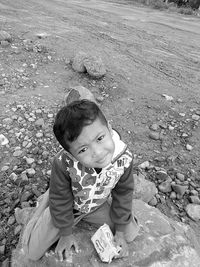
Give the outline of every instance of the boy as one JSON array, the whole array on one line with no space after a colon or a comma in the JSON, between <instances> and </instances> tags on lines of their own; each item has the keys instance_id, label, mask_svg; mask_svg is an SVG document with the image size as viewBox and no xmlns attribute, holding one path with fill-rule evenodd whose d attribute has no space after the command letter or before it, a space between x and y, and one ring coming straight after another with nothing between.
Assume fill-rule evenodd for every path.
<instances>
[{"instance_id":1,"label":"boy","mask_svg":"<svg viewBox=\"0 0 200 267\"><path fill-rule=\"evenodd\" d=\"M87 100L79 100L71 103L60 110L56 117L53 129L56 137L58 141L64 149L59 152L55 157L52 167L49 192L45 193L44 199L37 209L24 234L23 242L26 248L27 255L30 259L37 260L58 240L55 251L58 255L59 259L68 258L73 245L77 253L78 251L78 246L72 232L72 227L82 219L99 227L106 222L114 233L115 243L122 248L119 257L123 257L128 255L128 249L127 242L131 242L135 238L138 233L138 226L132 215L132 196L133 192L132 159L131 154L127 147L120 139L118 134L112 130L103 114L99 108L94 102Z\"/></svg>"}]
</instances>

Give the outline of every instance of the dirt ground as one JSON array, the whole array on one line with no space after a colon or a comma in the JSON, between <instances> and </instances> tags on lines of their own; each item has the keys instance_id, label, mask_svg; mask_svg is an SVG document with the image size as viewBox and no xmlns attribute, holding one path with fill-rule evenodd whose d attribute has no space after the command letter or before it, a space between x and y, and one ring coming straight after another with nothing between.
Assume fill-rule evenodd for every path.
<instances>
[{"instance_id":1,"label":"dirt ground","mask_svg":"<svg viewBox=\"0 0 200 267\"><path fill-rule=\"evenodd\" d=\"M146 8L133 5L99 0L68 1L60 0L0 0L0 29L9 32L13 38L11 45L7 47L0 47L0 79L7 78L9 85L6 90L0 83L0 111L1 118L5 117L6 105L13 103L32 103L39 106L37 100L39 96L42 100L42 104L50 109L61 103L68 88L74 85L83 85L92 91L95 96L103 96L102 107L108 118L126 141L135 155L136 162L152 161L171 158L180 158L174 162L176 168L186 174L193 172L200 178L200 130L197 119L191 122L191 118L195 111L198 117L200 109L200 18ZM79 51L100 55L107 68L107 73L103 79L95 80L85 74L79 74L72 69L69 61ZM39 53L34 53L22 48L31 40L37 47L37 43L47 48L49 54L45 58ZM159 124L164 131L164 137L162 141L149 138L149 127L154 123ZM180 139L183 132L187 133L189 139ZM169 167L169 161L163 161L160 165ZM190 151L186 149L186 142L194 148ZM22 73L26 73L27 83L25 77L22 83ZM171 124L171 130L167 131L165 126ZM173 100L168 100L166 96L172 96Z\"/></svg>"}]
</instances>

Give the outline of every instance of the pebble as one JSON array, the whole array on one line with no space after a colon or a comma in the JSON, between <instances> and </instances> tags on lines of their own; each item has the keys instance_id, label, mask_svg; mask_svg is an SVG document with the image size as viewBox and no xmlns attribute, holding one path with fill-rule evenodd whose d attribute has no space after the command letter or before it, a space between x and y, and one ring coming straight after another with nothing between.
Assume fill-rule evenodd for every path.
<instances>
[{"instance_id":1,"label":"pebble","mask_svg":"<svg viewBox=\"0 0 200 267\"><path fill-rule=\"evenodd\" d=\"M3 166L1 170L3 172L7 171L9 168L9 166L5 165L7 166Z\"/></svg>"},{"instance_id":2,"label":"pebble","mask_svg":"<svg viewBox=\"0 0 200 267\"><path fill-rule=\"evenodd\" d=\"M141 163L138 167L142 169L145 169L149 167L150 165L149 161L144 161L146 162Z\"/></svg>"},{"instance_id":3,"label":"pebble","mask_svg":"<svg viewBox=\"0 0 200 267\"><path fill-rule=\"evenodd\" d=\"M196 204L188 204L185 209L186 212L190 218L196 221L200 220L200 205Z\"/></svg>"},{"instance_id":4,"label":"pebble","mask_svg":"<svg viewBox=\"0 0 200 267\"><path fill-rule=\"evenodd\" d=\"M176 199L177 196L175 192L173 190L170 194L170 198L172 199Z\"/></svg>"},{"instance_id":5,"label":"pebble","mask_svg":"<svg viewBox=\"0 0 200 267\"><path fill-rule=\"evenodd\" d=\"M154 131L158 131L160 128L158 124L154 123L155 124L150 125L149 129L150 127L150 130Z\"/></svg>"},{"instance_id":6,"label":"pebble","mask_svg":"<svg viewBox=\"0 0 200 267\"><path fill-rule=\"evenodd\" d=\"M34 158L29 158L25 157L26 162L29 166L30 165L35 161Z\"/></svg>"},{"instance_id":7,"label":"pebble","mask_svg":"<svg viewBox=\"0 0 200 267\"><path fill-rule=\"evenodd\" d=\"M43 133L42 132L38 132L37 134L36 132L36 137L38 138L42 138L43 137Z\"/></svg>"},{"instance_id":8,"label":"pebble","mask_svg":"<svg viewBox=\"0 0 200 267\"><path fill-rule=\"evenodd\" d=\"M0 134L0 145L3 146L7 145L9 142L9 140L2 134Z\"/></svg>"},{"instance_id":9,"label":"pebble","mask_svg":"<svg viewBox=\"0 0 200 267\"><path fill-rule=\"evenodd\" d=\"M35 174L37 172L32 168L30 168L26 170L28 177L32 178Z\"/></svg>"},{"instance_id":10,"label":"pebble","mask_svg":"<svg viewBox=\"0 0 200 267\"><path fill-rule=\"evenodd\" d=\"M17 174L13 172L13 173L10 174L9 178L13 180L14 182L18 179L18 175Z\"/></svg>"},{"instance_id":11,"label":"pebble","mask_svg":"<svg viewBox=\"0 0 200 267\"><path fill-rule=\"evenodd\" d=\"M165 181L161 183L158 187L159 190L164 193L167 193L172 191L171 184L169 181Z\"/></svg>"},{"instance_id":12,"label":"pebble","mask_svg":"<svg viewBox=\"0 0 200 267\"><path fill-rule=\"evenodd\" d=\"M7 222L8 225L13 225L15 222L15 216L13 215L11 216L10 216Z\"/></svg>"},{"instance_id":13,"label":"pebble","mask_svg":"<svg viewBox=\"0 0 200 267\"><path fill-rule=\"evenodd\" d=\"M44 124L44 120L45 119L41 118L35 121L35 125L39 127L43 127L45 123Z\"/></svg>"},{"instance_id":14,"label":"pebble","mask_svg":"<svg viewBox=\"0 0 200 267\"><path fill-rule=\"evenodd\" d=\"M17 225L15 228L14 233L15 235L19 234L22 228L22 226L21 225Z\"/></svg>"},{"instance_id":15,"label":"pebble","mask_svg":"<svg viewBox=\"0 0 200 267\"><path fill-rule=\"evenodd\" d=\"M192 117L193 120L198 121L200 118L200 116L196 114L193 114Z\"/></svg>"},{"instance_id":16,"label":"pebble","mask_svg":"<svg viewBox=\"0 0 200 267\"><path fill-rule=\"evenodd\" d=\"M191 145L187 144L186 145L186 149L189 151L191 151L193 148Z\"/></svg>"},{"instance_id":17,"label":"pebble","mask_svg":"<svg viewBox=\"0 0 200 267\"><path fill-rule=\"evenodd\" d=\"M159 140L160 138L160 133L158 132L150 132L149 135L150 138L154 140Z\"/></svg>"},{"instance_id":18,"label":"pebble","mask_svg":"<svg viewBox=\"0 0 200 267\"><path fill-rule=\"evenodd\" d=\"M198 196L197 195L193 195L189 197L190 201L194 204L200 204L200 200Z\"/></svg>"},{"instance_id":19,"label":"pebble","mask_svg":"<svg viewBox=\"0 0 200 267\"><path fill-rule=\"evenodd\" d=\"M16 150L13 154L14 157L20 157L21 156L23 152L20 150Z\"/></svg>"},{"instance_id":20,"label":"pebble","mask_svg":"<svg viewBox=\"0 0 200 267\"><path fill-rule=\"evenodd\" d=\"M24 202L28 201L32 196L32 192L26 191L24 192L23 192L20 199L21 203Z\"/></svg>"},{"instance_id":21,"label":"pebble","mask_svg":"<svg viewBox=\"0 0 200 267\"><path fill-rule=\"evenodd\" d=\"M183 182L185 179L185 178L184 174L178 173L176 175L177 179L178 179Z\"/></svg>"},{"instance_id":22,"label":"pebble","mask_svg":"<svg viewBox=\"0 0 200 267\"><path fill-rule=\"evenodd\" d=\"M155 196L147 203L152 206L156 206L158 202L156 197Z\"/></svg>"},{"instance_id":23,"label":"pebble","mask_svg":"<svg viewBox=\"0 0 200 267\"><path fill-rule=\"evenodd\" d=\"M168 178L168 174L164 171L162 170L160 170L156 172L156 178L160 180L164 181Z\"/></svg>"},{"instance_id":24,"label":"pebble","mask_svg":"<svg viewBox=\"0 0 200 267\"><path fill-rule=\"evenodd\" d=\"M182 197L185 193L188 188L188 186L186 186L175 184L173 184L171 185L173 190L179 195Z\"/></svg>"}]
</instances>

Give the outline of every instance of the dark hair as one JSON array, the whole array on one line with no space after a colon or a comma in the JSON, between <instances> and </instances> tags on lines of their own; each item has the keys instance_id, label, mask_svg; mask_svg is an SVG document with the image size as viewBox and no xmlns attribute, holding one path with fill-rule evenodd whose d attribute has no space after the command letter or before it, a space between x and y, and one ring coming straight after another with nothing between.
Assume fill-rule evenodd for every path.
<instances>
[{"instance_id":1,"label":"dark hair","mask_svg":"<svg viewBox=\"0 0 200 267\"><path fill-rule=\"evenodd\" d=\"M83 100L79 100L71 102L70 104L65 106L57 113L54 124L53 129L55 135L57 139L60 144L65 150L69 151L70 145L69 147L69 142L72 142L76 140L81 133L82 130L84 126L92 124L98 117L104 125L107 125L107 121L101 110L99 108L97 104L91 101L84 99Z\"/></svg>"}]
</instances>

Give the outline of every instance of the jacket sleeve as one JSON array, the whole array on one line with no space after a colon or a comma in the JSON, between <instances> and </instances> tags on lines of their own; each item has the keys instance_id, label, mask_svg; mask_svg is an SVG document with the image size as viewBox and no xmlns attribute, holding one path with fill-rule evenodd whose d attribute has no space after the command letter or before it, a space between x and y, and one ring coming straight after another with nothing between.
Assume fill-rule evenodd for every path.
<instances>
[{"instance_id":1,"label":"jacket sleeve","mask_svg":"<svg viewBox=\"0 0 200 267\"><path fill-rule=\"evenodd\" d=\"M133 192L134 184L132 170L133 166L132 161L130 165L125 171L124 174L123 174L113 190L112 191L112 198L111 211L110 215L112 220L115 225L115 229L118 231L122 231L123 232L126 225L129 224L132 219L132 204Z\"/></svg>"},{"instance_id":2,"label":"jacket sleeve","mask_svg":"<svg viewBox=\"0 0 200 267\"><path fill-rule=\"evenodd\" d=\"M62 162L62 160L60 160L56 157L55 157L53 162L51 176L50 180L49 203L50 212L54 226L60 230L59 235L70 235L72 232L72 228L74 220L73 211L73 196L71 188L71 182L68 174L66 169L67 165Z\"/></svg>"}]
</instances>

